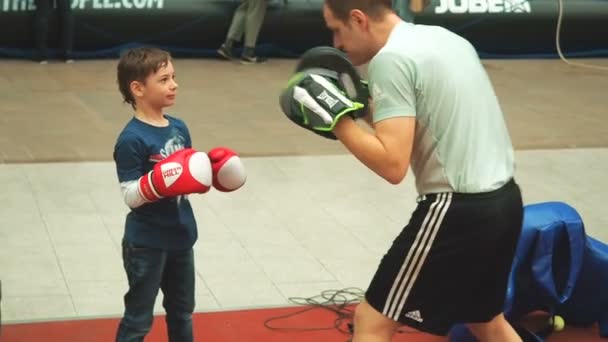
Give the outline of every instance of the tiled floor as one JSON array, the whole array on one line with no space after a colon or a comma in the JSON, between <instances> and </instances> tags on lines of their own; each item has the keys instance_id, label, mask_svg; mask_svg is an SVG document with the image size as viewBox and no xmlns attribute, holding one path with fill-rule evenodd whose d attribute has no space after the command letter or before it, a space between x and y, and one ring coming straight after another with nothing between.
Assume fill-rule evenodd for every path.
<instances>
[{"instance_id":1,"label":"tiled floor","mask_svg":"<svg viewBox=\"0 0 608 342\"><path fill-rule=\"evenodd\" d=\"M78 61L70 64L52 62L47 65L37 65L28 61L0 60L0 162L87 161L110 161L116 136L132 114L130 107L122 103L116 84L116 59ZM188 122L194 146L203 150L227 144L246 156L323 155L346 152L341 144L328 141L300 129L282 114L278 102L278 95L296 66L297 60L273 60L263 65L245 65L210 59L176 59L175 65L179 87L176 105L166 110ZM583 147L608 147L608 125L606 121L608 79L606 72L569 66L561 61L552 59L512 60L483 60L503 108L516 149L543 149ZM583 61L608 67L608 59Z\"/></svg>"},{"instance_id":2,"label":"tiled floor","mask_svg":"<svg viewBox=\"0 0 608 342\"><path fill-rule=\"evenodd\" d=\"M386 183L346 153L341 144L324 140L295 126L280 113L276 92L283 86L296 60L274 60L261 66L245 66L213 60L181 59L175 61L180 89L178 104L169 110L188 122L195 148L202 150L227 144L244 155L249 177L245 188L230 194L215 192L191 197L199 225L199 240L195 246L197 272L196 311L205 311L287 305L290 297L313 297L328 289L355 287L365 289L385 249L409 218L417 197L410 176L399 187ZM0 61L0 278L2 282L2 321L15 322L122 315L122 298L127 284L122 265L120 249L124 218L128 210L120 195L111 157L113 142L132 112L122 103L115 84L116 60L77 61L73 64L52 63L44 66L25 61ZM571 67L558 60L483 60L501 101L517 153L517 180L521 184L525 203L560 200L575 206L585 221L588 234L608 242L608 217L604 216L608 163L608 122L606 118L608 79L601 71ZM586 62L608 66L608 58ZM155 308L162 313L160 294Z\"/></svg>"},{"instance_id":3,"label":"tiled floor","mask_svg":"<svg viewBox=\"0 0 608 342\"><path fill-rule=\"evenodd\" d=\"M349 155L273 157L245 158L249 182L240 191L226 194L215 191L204 195L191 196L199 225L199 240L196 245L197 281L197 311L285 305L291 296L316 296L324 290L348 287L366 287L383 252L407 220L415 204L415 192L411 176L400 186L392 186L370 172ZM127 208L121 200L112 162L85 162L46 164L0 164L0 249L0 277L3 287L3 321L10 322L75 317L120 316L122 309L122 296L126 288L119 247ZM608 242L608 219L604 214L608 148L586 149L517 151L517 179L521 185L526 203L557 200L569 203L582 214L589 235ZM162 313L160 294L156 309Z\"/></svg>"}]
</instances>

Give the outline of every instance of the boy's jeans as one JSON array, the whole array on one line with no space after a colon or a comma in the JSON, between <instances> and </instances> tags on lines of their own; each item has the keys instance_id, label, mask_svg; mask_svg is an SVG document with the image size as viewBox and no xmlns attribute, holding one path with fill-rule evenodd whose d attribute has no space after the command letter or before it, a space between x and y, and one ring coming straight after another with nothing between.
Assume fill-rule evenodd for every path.
<instances>
[{"instance_id":1,"label":"boy's jeans","mask_svg":"<svg viewBox=\"0 0 608 342\"><path fill-rule=\"evenodd\" d=\"M192 313L195 305L194 298L195 275L193 253L192 249L181 251L165 251L157 249L135 247L126 241L122 242L123 262L129 285L129 291L124 295L125 312L118 328L116 342L129 342L142 341L151 328L153 320L153 310L159 287L163 292L164 297L163 304L166 311L166 323L170 342L193 342Z\"/></svg>"}]
</instances>

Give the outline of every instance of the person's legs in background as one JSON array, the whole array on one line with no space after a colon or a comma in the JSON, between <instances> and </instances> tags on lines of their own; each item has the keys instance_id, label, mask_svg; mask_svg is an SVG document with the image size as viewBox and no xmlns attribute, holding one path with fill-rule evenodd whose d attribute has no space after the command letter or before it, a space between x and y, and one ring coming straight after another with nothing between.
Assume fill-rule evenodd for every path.
<instances>
[{"instance_id":1,"label":"person's legs in background","mask_svg":"<svg viewBox=\"0 0 608 342\"><path fill-rule=\"evenodd\" d=\"M263 23L267 7L267 0L243 0L236 10L234 15L227 35L226 40L218 50L219 54L228 59L235 59L237 57L234 51L236 43L240 41L244 37L244 46L243 53L240 60L245 63L259 63L266 60L255 55L255 49L260 30Z\"/></svg>"},{"instance_id":2,"label":"person's legs in background","mask_svg":"<svg viewBox=\"0 0 608 342\"><path fill-rule=\"evenodd\" d=\"M194 341L193 334L192 316L195 306L195 273L193 249L182 251L169 252L166 264L166 270L161 285L164 296L163 305L166 311L166 323L170 342L190 342Z\"/></svg>"},{"instance_id":3,"label":"person's legs in background","mask_svg":"<svg viewBox=\"0 0 608 342\"><path fill-rule=\"evenodd\" d=\"M236 43L242 39L244 33L247 11L248 13L249 0L243 0L241 4L237 8L233 16L229 30L227 34L226 41L221 46L218 50L219 54L228 59L233 59L237 57L234 51Z\"/></svg>"},{"instance_id":4,"label":"person's legs in background","mask_svg":"<svg viewBox=\"0 0 608 342\"><path fill-rule=\"evenodd\" d=\"M267 7L267 0L250 0L250 3L248 7L247 16L245 24L244 43L244 49L242 57L242 61L246 63L259 63L265 60L255 55L255 49L257 41L264 19Z\"/></svg>"},{"instance_id":5,"label":"person's legs in background","mask_svg":"<svg viewBox=\"0 0 608 342\"><path fill-rule=\"evenodd\" d=\"M58 13L61 19L61 35L63 47L63 59L68 63L73 62L73 58L72 53L73 49L74 23L73 14L71 9L70 0L56 0Z\"/></svg>"},{"instance_id":6,"label":"person's legs in background","mask_svg":"<svg viewBox=\"0 0 608 342\"><path fill-rule=\"evenodd\" d=\"M35 6L36 6L34 22L34 30L36 49L34 60L46 65L48 56L47 54L48 42L48 29L49 17L53 1L51 0L35 0Z\"/></svg>"}]
</instances>

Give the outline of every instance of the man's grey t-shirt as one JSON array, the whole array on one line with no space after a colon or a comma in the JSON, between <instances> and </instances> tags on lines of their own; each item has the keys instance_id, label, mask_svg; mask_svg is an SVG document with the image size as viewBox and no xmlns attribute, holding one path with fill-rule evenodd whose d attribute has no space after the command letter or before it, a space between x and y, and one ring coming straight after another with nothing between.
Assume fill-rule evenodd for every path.
<instances>
[{"instance_id":1,"label":"man's grey t-shirt","mask_svg":"<svg viewBox=\"0 0 608 342\"><path fill-rule=\"evenodd\" d=\"M412 170L416 178L416 187L420 194L444 192L478 193L497 189L514 176L514 152L503 114L489 78L473 46L465 39L439 26L417 25L401 21L393 30L386 44L371 60L368 67L369 84L374 106L373 119L375 123L391 118L407 116L416 118L416 127L411 162Z\"/></svg>"}]
</instances>

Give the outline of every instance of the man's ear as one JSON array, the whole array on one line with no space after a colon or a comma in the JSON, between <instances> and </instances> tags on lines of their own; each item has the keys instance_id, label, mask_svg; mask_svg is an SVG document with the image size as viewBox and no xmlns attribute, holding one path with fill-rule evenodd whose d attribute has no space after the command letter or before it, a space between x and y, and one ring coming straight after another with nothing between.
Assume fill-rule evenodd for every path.
<instances>
[{"instance_id":1,"label":"man's ear","mask_svg":"<svg viewBox=\"0 0 608 342\"><path fill-rule=\"evenodd\" d=\"M138 81L132 81L130 84L130 89L134 97L141 97L144 95L145 85Z\"/></svg>"},{"instance_id":2,"label":"man's ear","mask_svg":"<svg viewBox=\"0 0 608 342\"><path fill-rule=\"evenodd\" d=\"M350 15L351 19L350 23L353 23L363 30L367 30L369 25L367 15L360 10L356 9L350 12Z\"/></svg>"}]
</instances>

